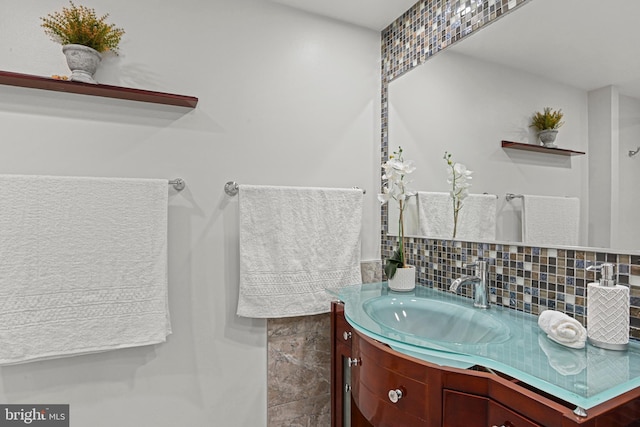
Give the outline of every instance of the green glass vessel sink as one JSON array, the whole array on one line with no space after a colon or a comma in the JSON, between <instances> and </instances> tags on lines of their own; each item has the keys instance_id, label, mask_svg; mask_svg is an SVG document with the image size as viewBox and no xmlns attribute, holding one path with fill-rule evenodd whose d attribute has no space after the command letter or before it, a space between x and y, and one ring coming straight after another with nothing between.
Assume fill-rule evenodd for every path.
<instances>
[{"instance_id":1,"label":"green glass vessel sink","mask_svg":"<svg viewBox=\"0 0 640 427\"><path fill-rule=\"evenodd\" d=\"M394 332L420 337L437 342L442 342L471 345L503 342L509 338L509 328L505 323L470 305L466 306L405 295L392 295L370 299L363 303L363 310L369 317L383 328L387 328Z\"/></svg>"},{"instance_id":2,"label":"green glass vessel sink","mask_svg":"<svg viewBox=\"0 0 640 427\"><path fill-rule=\"evenodd\" d=\"M640 342L632 340L627 351L604 350L587 344L584 349L570 349L550 340L537 324L537 316L497 305L485 310L473 307L472 299L420 285L412 292L399 293L389 290L387 282L347 286L334 295L345 304L345 318L355 330L388 345L396 351L439 365L465 369L477 365L505 374L584 409L589 409L618 395L640 386Z\"/></svg>"}]
</instances>

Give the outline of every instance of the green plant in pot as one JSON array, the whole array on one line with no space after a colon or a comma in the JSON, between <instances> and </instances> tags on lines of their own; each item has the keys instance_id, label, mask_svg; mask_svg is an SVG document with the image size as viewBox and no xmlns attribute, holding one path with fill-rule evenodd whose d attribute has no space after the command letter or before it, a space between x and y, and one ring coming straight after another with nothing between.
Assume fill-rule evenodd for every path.
<instances>
[{"instance_id":1,"label":"green plant in pot","mask_svg":"<svg viewBox=\"0 0 640 427\"><path fill-rule=\"evenodd\" d=\"M388 157L390 159L382 164L383 172L382 179L387 181L382 189L384 191L378 195L378 199L384 204L394 199L398 203L399 213L399 240L398 249L394 251L392 256L386 260L385 266L384 270L389 282L389 288L396 291L412 291L415 287L415 266L407 265L404 231L404 212L407 203L410 198L416 195L416 192L409 190L407 186L410 182L407 178L416 169L412 161L406 161L403 156L403 151L401 146L398 150Z\"/></svg>"},{"instance_id":2,"label":"green plant in pot","mask_svg":"<svg viewBox=\"0 0 640 427\"><path fill-rule=\"evenodd\" d=\"M538 136L545 147L555 147L554 143L559 129L564 123L563 119L564 115L561 109L554 110L550 107L545 107L542 112L536 112L531 119L530 127L535 128L538 132Z\"/></svg>"},{"instance_id":3,"label":"green plant in pot","mask_svg":"<svg viewBox=\"0 0 640 427\"><path fill-rule=\"evenodd\" d=\"M70 0L70 7L63 7L61 11L53 12L41 18L43 30L52 40L62 45L62 49L72 73L71 80L96 84L93 76L102 58L101 53L109 51L117 55L119 46L124 30L106 22L108 14L98 16L94 9L80 5L76 5Z\"/></svg>"}]
</instances>

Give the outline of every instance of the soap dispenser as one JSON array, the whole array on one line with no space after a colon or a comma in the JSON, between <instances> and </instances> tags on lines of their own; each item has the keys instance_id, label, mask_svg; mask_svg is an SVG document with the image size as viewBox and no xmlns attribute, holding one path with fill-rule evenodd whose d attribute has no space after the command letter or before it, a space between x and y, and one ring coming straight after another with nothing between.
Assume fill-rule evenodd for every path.
<instances>
[{"instance_id":1,"label":"soap dispenser","mask_svg":"<svg viewBox=\"0 0 640 427\"><path fill-rule=\"evenodd\" d=\"M629 287L615 284L615 265L610 263L602 263L604 264L588 266L586 270L595 270L600 271L601 275L599 282L592 282L587 285L587 332L588 342L594 346L611 350L626 350L629 342L629 314L630 302Z\"/></svg>"}]
</instances>

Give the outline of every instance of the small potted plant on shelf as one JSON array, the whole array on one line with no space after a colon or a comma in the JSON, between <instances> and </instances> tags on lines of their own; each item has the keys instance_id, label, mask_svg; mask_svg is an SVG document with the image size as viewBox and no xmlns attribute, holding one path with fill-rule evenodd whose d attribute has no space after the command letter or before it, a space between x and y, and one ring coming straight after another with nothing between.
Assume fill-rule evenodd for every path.
<instances>
[{"instance_id":1,"label":"small potted plant on shelf","mask_svg":"<svg viewBox=\"0 0 640 427\"><path fill-rule=\"evenodd\" d=\"M550 107L545 107L542 112L537 112L532 116L530 127L534 127L538 132L538 136L545 147L557 147L554 143L559 129L564 123L562 120L564 115L561 109L554 110Z\"/></svg>"},{"instance_id":2,"label":"small potted plant on shelf","mask_svg":"<svg viewBox=\"0 0 640 427\"><path fill-rule=\"evenodd\" d=\"M63 52L66 57L68 65L72 72L70 80L96 84L93 76L102 58L101 53L110 51L118 55L118 49L124 30L106 22L108 14L98 16L94 9L80 5L76 5L70 0L70 7L63 7L61 11L51 13L41 19L45 33L54 41L61 44Z\"/></svg>"}]
</instances>

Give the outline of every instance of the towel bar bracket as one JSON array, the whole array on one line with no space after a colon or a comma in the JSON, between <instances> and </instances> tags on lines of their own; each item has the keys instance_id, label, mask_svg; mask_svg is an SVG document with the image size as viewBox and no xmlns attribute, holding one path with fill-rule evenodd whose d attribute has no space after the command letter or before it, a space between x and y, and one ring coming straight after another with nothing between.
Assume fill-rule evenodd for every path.
<instances>
[{"instance_id":1,"label":"towel bar bracket","mask_svg":"<svg viewBox=\"0 0 640 427\"><path fill-rule=\"evenodd\" d=\"M175 178L177 179L170 180L169 179L168 184L173 186L176 191L181 191L185 188L186 184L184 180L180 178Z\"/></svg>"},{"instance_id":2,"label":"towel bar bracket","mask_svg":"<svg viewBox=\"0 0 640 427\"><path fill-rule=\"evenodd\" d=\"M230 181L225 184L224 189L225 193L230 196L232 196L232 197L237 195L239 190L239 187L237 183L233 181Z\"/></svg>"}]
</instances>

